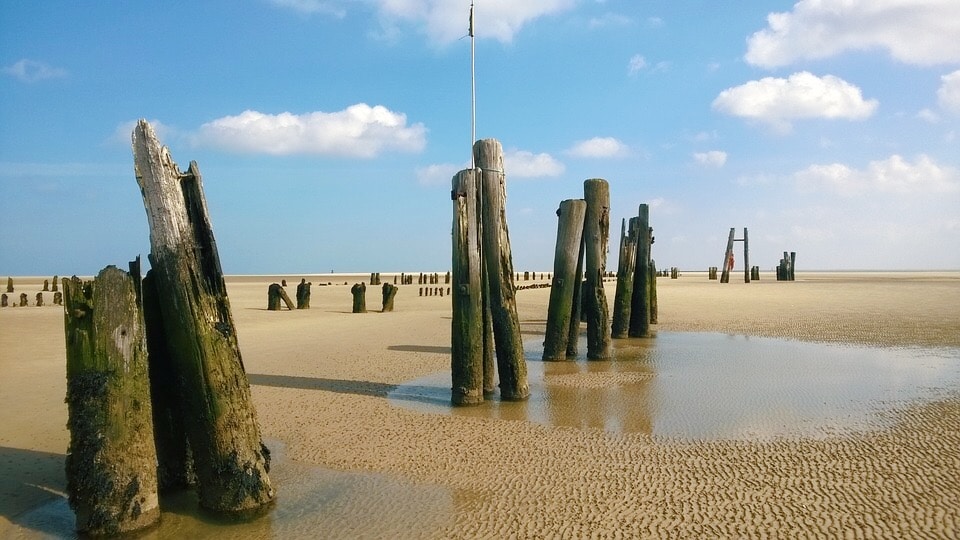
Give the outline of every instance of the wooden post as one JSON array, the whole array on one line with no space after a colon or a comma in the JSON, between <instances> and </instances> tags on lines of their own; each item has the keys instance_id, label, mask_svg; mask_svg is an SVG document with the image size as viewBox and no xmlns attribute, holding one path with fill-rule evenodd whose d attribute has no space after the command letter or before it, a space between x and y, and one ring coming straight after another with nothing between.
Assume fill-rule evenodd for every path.
<instances>
[{"instance_id":1,"label":"wooden post","mask_svg":"<svg viewBox=\"0 0 960 540\"><path fill-rule=\"evenodd\" d=\"M582 321L583 307L583 272L585 252L585 246L582 240L579 248L577 264L574 281L574 290L568 337L567 342L567 358L574 358L578 355L580 326Z\"/></svg>"},{"instance_id":2,"label":"wooden post","mask_svg":"<svg viewBox=\"0 0 960 540\"><path fill-rule=\"evenodd\" d=\"M733 267L732 261L733 255L733 245L735 233L735 228L731 228L729 233L728 240L725 251L720 280L721 283L728 283L730 272Z\"/></svg>"},{"instance_id":3,"label":"wooden post","mask_svg":"<svg viewBox=\"0 0 960 540\"><path fill-rule=\"evenodd\" d=\"M4 292L0 297L0 307L8 307L8 295Z\"/></svg>"},{"instance_id":4,"label":"wooden post","mask_svg":"<svg viewBox=\"0 0 960 540\"><path fill-rule=\"evenodd\" d=\"M749 262L748 228L744 227L742 240L743 244L743 253L744 275L744 279L745 283L750 283L751 279L751 269Z\"/></svg>"},{"instance_id":5,"label":"wooden post","mask_svg":"<svg viewBox=\"0 0 960 540\"><path fill-rule=\"evenodd\" d=\"M628 337L634 274L638 233L638 218L632 217L628 222L625 217L622 221L620 249L617 276L617 285L615 293L613 318L611 329L611 336L618 339Z\"/></svg>"},{"instance_id":6,"label":"wooden post","mask_svg":"<svg viewBox=\"0 0 960 540\"><path fill-rule=\"evenodd\" d=\"M581 244L587 205L586 201L569 199L561 202L557 214L559 218L554 261L554 277L551 289L544 341L543 360L547 361L566 360L567 341L569 337L570 318L573 307L574 286L578 278L576 274L576 266Z\"/></svg>"},{"instance_id":7,"label":"wooden post","mask_svg":"<svg viewBox=\"0 0 960 540\"><path fill-rule=\"evenodd\" d=\"M44 302L43 301L43 293L39 291L36 295L35 305L38 307L42 307Z\"/></svg>"},{"instance_id":8,"label":"wooden post","mask_svg":"<svg viewBox=\"0 0 960 540\"><path fill-rule=\"evenodd\" d=\"M352 286L351 291L353 296L352 311L354 313L366 313L365 298L366 287L365 283L361 282Z\"/></svg>"},{"instance_id":9,"label":"wooden post","mask_svg":"<svg viewBox=\"0 0 960 540\"><path fill-rule=\"evenodd\" d=\"M13 293L14 291L14 287L12 277L8 277L6 291L8 293Z\"/></svg>"},{"instance_id":10,"label":"wooden post","mask_svg":"<svg viewBox=\"0 0 960 540\"><path fill-rule=\"evenodd\" d=\"M19 303L19 307L23 307L28 306L28 295L25 293L21 293L20 296Z\"/></svg>"},{"instance_id":11,"label":"wooden post","mask_svg":"<svg viewBox=\"0 0 960 540\"><path fill-rule=\"evenodd\" d=\"M630 337L650 337L650 300L649 293L651 241L649 222L649 206L641 203L638 214L638 226L639 234L638 238L630 321L628 333Z\"/></svg>"},{"instance_id":12,"label":"wooden post","mask_svg":"<svg viewBox=\"0 0 960 540\"><path fill-rule=\"evenodd\" d=\"M102 270L91 283L75 278L64 280L68 423L70 440L66 458L67 491L70 505L75 514L77 531L96 536L115 535L144 529L156 523L160 517L155 449L154 445L144 326L138 299L139 275L133 276L112 266Z\"/></svg>"},{"instance_id":13,"label":"wooden post","mask_svg":"<svg viewBox=\"0 0 960 540\"><path fill-rule=\"evenodd\" d=\"M296 300L296 309L310 309L310 299L312 282L306 282L305 278L301 278L301 283L297 285Z\"/></svg>"},{"instance_id":14,"label":"wooden post","mask_svg":"<svg viewBox=\"0 0 960 540\"><path fill-rule=\"evenodd\" d=\"M58 292L58 284L59 276L55 275L52 280L51 289L52 292Z\"/></svg>"},{"instance_id":15,"label":"wooden post","mask_svg":"<svg viewBox=\"0 0 960 540\"><path fill-rule=\"evenodd\" d=\"M284 303L289 310L295 309L294 304L281 285L273 282L268 288L268 309L273 311L280 310L280 302L282 299Z\"/></svg>"},{"instance_id":16,"label":"wooden post","mask_svg":"<svg viewBox=\"0 0 960 540\"><path fill-rule=\"evenodd\" d=\"M789 281L795 281L795 270L796 252L790 252L789 261Z\"/></svg>"},{"instance_id":17,"label":"wooden post","mask_svg":"<svg viewBox=\"0 0 960 540\"><path fill-rule=\"evenodd\" d=\"M201 507L222 513L243 514L254 512L272 502L275 494L268 475L269 451L263 444L242 360L198 167L193 161L185 174L181 172L166 148L162 147L151 126L141 119L133 133L135 168L149 223L151 245L150 264L156 272L157 290L163 300L161 310L177 375L181 381L186 430L193 457Z\"/></svg>"},{"instance_id":18,"label":"wooden post","mask_svg":"<svg viewBox=\"0 0 960 540\"><path fill-rule=\"evenodd\" d=\"M584 220L584 233L586 280L584 288L588 337L587 344L587 358L597 360L608 359L611 354L611 345L609 311L603 281L603 277L606 272L606 256L609 234L609 185L605 179L594 178L584 181L584 192L587 208Z\"/></svg>"},{"instance_id":19,"label":"wooden post","mask_svg":"<svg viewBox=\"0 0 960 540\"><path fill-rule=\"evenodd\" d=\"M394 298L399 288L389 283L382 283L382 307L381 312L392 312L394 308Z\"/></svg>"},{"instance_id":20,"label":"wooden post","mask_svg":"<svg viewBox=\"0 0 960 540\"><path fill-rule=\"evenodd\" d=\"M484 370L483 362L484 324L482 294L482 273L480 253L479 225L477 211L479 170L462 170L453 177L451 196L453 203L453 241L452 275L455 293L452 297L451 371L452 375L451 402L457 406L476 405L482 403L484 396L483 388Z\"/></svg>"},{"instance_id":21,"label":"wooden post","mask_svg":"<svg viewBox=\"0 0 960 540\"><path fill-rule=\"evenodd\" d=\"M649 272L650 272L649 287L650 309L650 324L658 324L658 311L657 288L657 274L655 261L651 260Z\"/></svg>"},{"instance_id":22,"label":"wooden post","mask_svg":"<svg viewBox=\"0 0 960 540\"><path fill-rule=\"evenodd\" d=\"M514 273L506 215L505 202L506 197L501 144L494 139L476 141L473 149L476 166L481 169L483 238L482 248L488 285L496 355L499 373L501 398L505 400L526 400L529 396L529 388L521 334L515 299L515 289L512 277Z\"/></svg>"},{"instance_id":23,"label":"wooden post","mask_svg":"<svg viewBox=\"0 0 960 540\"><path fill-rule=\"evenodd\" d=\"M49 280L44 279L42 291L49 291Z\"/></svg>"}]
</instances>

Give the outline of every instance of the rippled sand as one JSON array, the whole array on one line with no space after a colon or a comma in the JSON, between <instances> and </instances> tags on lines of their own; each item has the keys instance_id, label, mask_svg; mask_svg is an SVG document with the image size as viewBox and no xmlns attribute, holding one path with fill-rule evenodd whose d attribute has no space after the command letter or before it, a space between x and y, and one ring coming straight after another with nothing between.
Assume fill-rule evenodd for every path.
<instances>
[{"instance_id":1,"label":"rippled sand","mask_svg":"<svg viewBox=\"0 0 960 540\"><path fill-rule=\"evenodd\" d=\"M882 411L884 429L844 431L821 437L693 438L553 425L495 417L434 414L398 405L387 396L401 385L449 368L449 298L417 296L419 285L401 286L394 313L351 314L349 285L361 278L330 278L341 285L318 287L328 277L313 276L312 310L266 312L267 278L235 278L227 281L245 362L265 437L282 442L289 468L278 483L282 506L286 481L288 499L313 501L304 514L285 529L273 525L246 536L325 537L397 535L397 531L363 524L399 522L412 537L751 537L757 536L908 537L952 538L960 535L960 391L954 383L935 389L936 398L889 403ZM960 346L960 273L899 274L798 274L796 283L778 283L765 273L761 282L720 284L696 273L659 281L659 332L712 332L903 349ZM24 517L44 501L63 499L63 454L67 446L62 318L58 307L0 309L0 536L15 530L26 535L42 533ZM518 291L521 325L527 338L536 340L543 331L549 289ZM608 384L644 384L649 375L628 373L561 374L553 380L558 387L591 389ZM344 502L364 500L363 485L378 505L370 512L344 512ZM305 496L301 469L332 471L310 480L322 496ZM342 516L320 528L297 528L295 522L314 523L317 515ZM380 307L376 287L368 289L367 308ZM353 490L322 489L324 482L355 486ZM24 285L32 300L38 286ZM291 290L300 276L289 276ZM359 474L352 485L345 474Z\"/></svg>"}]
</instances>

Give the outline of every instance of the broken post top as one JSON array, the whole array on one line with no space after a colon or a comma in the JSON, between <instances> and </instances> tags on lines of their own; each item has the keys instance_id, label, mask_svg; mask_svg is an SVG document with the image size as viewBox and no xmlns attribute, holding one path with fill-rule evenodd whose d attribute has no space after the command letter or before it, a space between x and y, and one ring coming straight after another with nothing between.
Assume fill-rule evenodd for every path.
<instances>
[{"instance_id":1,"label":"broken post top","mask_svg":"<svg viewBox=\"0 0 960 540\"><path fill-rule=\"evenodd\" d=\"M504 174L503 157L502 145L497 139L483 139L476 142L473 147L474 160L477 168L487 171Z\"/></svg>"}]
</instances>

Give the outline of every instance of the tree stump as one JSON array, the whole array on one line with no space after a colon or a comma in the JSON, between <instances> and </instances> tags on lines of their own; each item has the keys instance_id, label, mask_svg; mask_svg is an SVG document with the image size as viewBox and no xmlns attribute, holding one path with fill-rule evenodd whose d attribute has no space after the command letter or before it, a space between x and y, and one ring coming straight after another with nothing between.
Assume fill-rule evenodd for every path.
<instances>
[{"instance_id":1,"label":"tree stump","mask_svg":"<svg viewBox=\"0 0 960 540\"><path fill-rule=\"evenodd\" d=\"M351 291L353 298L352 313L366 313L365 297L366 287L365 283L361 282L352 286Z\"/></svg>"},{"instance_id":2,"label":"tree stump","mask_svg":"<svg viewBox=\"0 0 960 540\"><path fill-rule=\"evenodd\" d=\"M283 287L280 284L274 283L268 287L268 310L277 311L281 309L280 303L281 299L290 311L296 308Z\"/></svg>"},{"instance_id":3,"label":"tree stump","mask_svg":"<svg viewBox=\"0 0 960 540\"><path fill-rule=\"evenodd\" d=\"M64 281L68 422L70 441L66 459L67 488L69 503L75 514L77 531L96 536L114 535L143 529L156 523L161 518L157 490L156 454L154 445L144 326L138 302L139 275L133 276L111 266L101 271L93 281L84 283L76 277Z\"/></svg>"},{"instance_id":4,"label":"tree stump","mask_svg":"<svg viewBox=\"0 0 960 540\"><path fill-rule=\"evenodd\" d=\"M608 359L611 355L611 344L608 307L603 280L606 269L606 256L609 233L609 187L606 180L597 178L584 181L584 192L586 203L583 238L585 249L586 280L584 288L588 336L587 345L587 358L595 360Z\"/></svg>"},{"instance_id":5,"label":"tree stump","mask_svg":"<svg viewBox=\"0 0 960 540\"><path fill-rule=\"evenodd\" d=\"M135 168L148 219L151 243L150 264L156 275L156 288L162 301L161 310L174 368L181 384L186 432L194 461L200 505L220 513L250 514L273 502L274 492L268 475L269 451L263 444L240 351L225 284L197 164L192 161L186 173L181 173L166 147L162 147L150 125L141 119L132 134Z\"/></svg>"},{"instance_id":6,"label":"tree stump","mask_svg":"<svg viewBox=\"0 0 960 540\"><path fill-rule=\"evenodd\" d=\"M505 206L505 175L503 169L502 145L493 138L475 142L473 150L477 168L481 169L482 231L482 250L485 266L495 343L495 350L500 381L501 398L505 400L526 400L529 396L529 385L515 298L515 288L512 277L514 273Z\"/></svg>"},{"instance_id":7,"label":"tree stump","mask_svg":"<svg viewBox=\"0 0 960 540\"><path fill-rule=\"evenodd\" d=\"M480 228L478 218L478 187L480 171L474 170L462 170L453 177L451 196L453 203L452 270L455 292L452 301L451 348L451 402L456 406L476 405L484 401L484 314L482 296L482 281L483 273L480 256Z\"/></svg>"},{"instance_id":8,"label":"tree stump","mask_svg":"<svg viewBox=\"0 0 960 540\"><path fill-rule=\"evenodd\" d=\"M301 278L301 283L297 286L296 299L296 309L310 309L310 299L312 282L306 282L305 278Z\"/></svg>"},{"instance_id":9,"label":"tree stump","mask_svg":"<svg viewBox=\"0 0 960 540\"><path fill-rule=\"evenodd\" d=\"M382 308L381 312L392 312L394 308L394 299L399 288L389 283L382 283Z\"/></svg>"},{"instance_id":10,"label":"tree stump","mask_svg":"<svg viewBox=\"0 0 960 540\"><path fill-rule=\"evenodd\" d=\"M557 212L559 218L554 263L554 277L550 293L542 359L546 361L565 360L566 356L575 285L578 280L576 273L576 266L582 240L584 218L588 204L583 200L571 200L562 201Z\"/></svg>"}]
</instances>

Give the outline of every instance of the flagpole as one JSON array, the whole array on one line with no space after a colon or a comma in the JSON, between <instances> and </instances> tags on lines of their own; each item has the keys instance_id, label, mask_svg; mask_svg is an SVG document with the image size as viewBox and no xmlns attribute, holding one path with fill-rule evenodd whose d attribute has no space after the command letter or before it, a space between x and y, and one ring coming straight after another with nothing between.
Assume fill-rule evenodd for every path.
<instances>
[{"instance_id":1,"label":"flagpole","mask_svg":"<svg viewBox=\"0 0 960 540\"><path fill-rule=\"evenodd\" d=\"M475 43L474 20L474 2L471 0L469 27L469 33L471 40L471 146L471 168L475 166L472 148L476 140L476 88L475 65Z\"/></svg>"}]
</instances>

